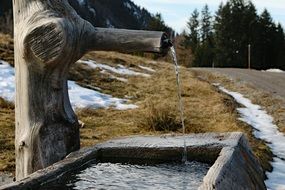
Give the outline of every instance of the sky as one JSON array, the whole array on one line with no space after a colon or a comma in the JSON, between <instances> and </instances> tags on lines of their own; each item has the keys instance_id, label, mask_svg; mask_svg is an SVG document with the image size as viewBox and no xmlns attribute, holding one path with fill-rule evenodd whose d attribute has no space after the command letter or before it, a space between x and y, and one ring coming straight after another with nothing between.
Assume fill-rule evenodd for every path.
<instances>
[{"instance_id":1,"label":"sky","mask_svg":"<svg viewBox=\"0 0 285 190\"><path fill-rule=\"evenodd\" d=\"M167 25L173 28L178 32L182 32L186 27L186 23L194 9L197 8L199 12L205 4L208 4L210 11L213 15L217 10L221 2L226 2L226 0L133 0L134 3L142 7L144 7L152 13L156 13L158 12L162 14L163 18ZM260 14L265 8L269 11L275 22L280 22L284 28L285 26L285 0L252 0Z\"/></svg>"}]
</instances>

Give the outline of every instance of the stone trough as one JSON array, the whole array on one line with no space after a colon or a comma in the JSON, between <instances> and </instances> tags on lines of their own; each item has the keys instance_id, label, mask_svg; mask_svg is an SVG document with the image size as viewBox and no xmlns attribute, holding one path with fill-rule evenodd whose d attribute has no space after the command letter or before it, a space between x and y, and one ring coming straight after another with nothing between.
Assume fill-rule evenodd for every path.
<instances>
[{"instance_id":1,"label":"stone trough","mask_svg":"<svg viewBox=\"0 0 285 190\"><path fill-rule=\"evenodd\" d=\"M63 160L58 162L47 168L37 171L26 178L22 180L0 187L0 189L45 189L49 186L57 183L70 173L81 169L91 163L102 162L119 162L136 164L143 163L160 163L179 162L182 158L184 139L186 139L187 147L187 160L207 163L212 165L199 188L200 189L266 189L264 182L264 174L259 164L248 145L248 141L242 133L234 133L225 133L219 134L213 133L199 134L195 134L184 136L174 136L168 135L159 137L153 136L137 136L111 140L105 143L99 144L91 148L86 148L70 154Z\"/></svg>"}]
</instances>

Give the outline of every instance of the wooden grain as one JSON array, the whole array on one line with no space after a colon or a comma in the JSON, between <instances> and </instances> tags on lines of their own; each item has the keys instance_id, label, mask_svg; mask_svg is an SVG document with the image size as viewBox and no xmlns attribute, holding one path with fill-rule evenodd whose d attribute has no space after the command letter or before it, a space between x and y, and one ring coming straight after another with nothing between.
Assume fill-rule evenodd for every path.
<instances>
[{"instance_id":1,"label":"wooden grain","mask_svg":"<svg viewBox=\"0 0 285 190\"><path fill-rule=\"evenodd\" d=\"M68 154L80 148L79 129L79 124L76 116L70 104L67 85L67 75L69 67L80 58L88 51L93 50L103 50L127 52L142 51L155 52L159 52L162 36L162 32L150 32L94 28L91 24L80 17L77 14L69 4L67 0L14 0L13 5L14 9L15 45L16 92L16 106L15 110L16 118L16 135L15 139L16 157L16 178L19 180L40 169L48 166L62 159Z\"/></svg>"},{"instance_id":2,"label":"wooden grain","mask_svg":"<svg viewBox=\"0 0 285 190\"><path fill-rule=\"evenodd\" d=\"M70 177L70 173L75 171L81 166L94 161L101 162L109 161L119 163L149 164L160 163L181 162L183 149L185 139L187 146L187 152L188 160L203 162L213 164L204 178L198 190L254 190L266 190L264 182L265 176L259 164L253 154L244 135L238 132L233 133L215 133L191 134L184 136L165 135L161 137L157 136L137 136L114 139L101 144L98 144L92 148L83 149L72 153L63 160L36 172L22 180L0 187L1 190L10 190L51 189L52 185L56 184L66 177Z\"/></svg>"},{"instance_id":3,"label":"wooden grain","mask_svg":"<svg viewBox=\"0 0 285 190\"><path fill-rule=\"evenodd\" d=\"M89 34L88 40L85 44L89 47L87 48L93 50L116 51L124 53L133 52L161 52L161 39L163 35L163 32L145 31L137 31L122 29L96 28Z\"/></svg>"}]
</instances>

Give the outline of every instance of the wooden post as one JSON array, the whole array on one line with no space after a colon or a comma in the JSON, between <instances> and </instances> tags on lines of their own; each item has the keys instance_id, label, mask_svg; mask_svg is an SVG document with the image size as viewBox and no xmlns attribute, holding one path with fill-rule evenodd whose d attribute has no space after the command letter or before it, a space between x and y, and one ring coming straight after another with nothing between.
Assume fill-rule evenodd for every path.
<instances>
[{"instance_id":1,"label":"wooden post","mask_svg":"<svg viewBox=\"0 0 285 190\"><path fill-rule=\"evenodd\" d=\"M14 24L16 84L16 133L15 137L16 159L16 179L20 180L35 171L48 166L64 158L67 154L80 148L79 125L77 118L71 106L68 95L67 80L67 75L69 67L84 55L88 50L111 50L124 52L139 51L159 52L164 48L160 48L164 37L163 33L159 32L148 32L124 30L115 30L95 28L88 22L79 17L70 5L67 0L13 0L14 14Z\"/></svg>"}]
</instances>

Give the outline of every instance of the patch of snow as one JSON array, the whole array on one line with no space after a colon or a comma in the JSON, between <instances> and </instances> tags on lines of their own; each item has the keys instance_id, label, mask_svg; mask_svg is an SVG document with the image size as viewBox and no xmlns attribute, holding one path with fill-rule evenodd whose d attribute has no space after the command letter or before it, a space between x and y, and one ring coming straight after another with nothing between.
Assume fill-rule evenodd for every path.
<instances>
[{"instance_id":1,"label":"patch of snow","mask_svg":"<svg viewBox=\"0 0 285 190\"><path fill-rule=\"evenodd\" d=\"M135 98L133 96L125 95L125 98L130 99Z\"/></svg>"},{"instance_id":2,"label":"patch of snow","mask_svg":"<svg viewBox=\"0 0 285 190\"><path fill-rule=\"evenodd\" d=\"M11 102L14 101L15 97L15 72L14 68L10 66L7 62L3 61L0 60L0 96L6 100Z\"/></svg>"},{"instance_id":3,"label":"patch of snow","mask_svg":"<svg viewBox=\"0 0 285 190\"><path fill-rule=\"evenodd\" d=\"M102 89L98 87L91 87L94 89L98 91L102 91Z\"/></svg>"},{"instance_id":4,"label":"patch of snow","mask_svg":"<svg viewBox=\"0 0 285 190\"><path fill-rule=\"evenodd\" d=\"M138 7L133 7L130 3L126 2L124 2L124 6L127 7L131 12L132 10L133 15L138 19L139 19L141 14L139 13L141 12L140 9L136 8Z\"/></svg>"},{"instance_id":5,"label":"patch of snow","mask_svg":"<svg viewBox=\"0 0 285 190\"><path fill-rule=\"evenodd\" d=\"M119 110L134 109L138 107L138 106L132 104L128 104L128 100L126 99L115 98L110 95L104 94L97 91L84 88L78 85L73 81L68 81L68 88L70 100L73 108L82 108L86 107L97 108L107 108L112 107ZM15 72L14 68L4 61L0 61L0 96L6 100L13 102L15 95Z\"/></svg>"},{"instance_id":6,"label":"patch of snow","mask_svg":"<svg viewBox=\"0 0 285 190\"><path fill-rule=\"evenodd\" d=\"M96 17L96 13L95 9L91 6L90 5L89 1L83 0L77 0L79 4L82 8L83 9L88 9L93 16Z\"/></svg>"},{"instance_id":7,"label":"patch of snow","mask_svg":"<svg viewBox=\"0 0 285 190\"><path fill-rule=\"evenodd\" d=\"M137 108L137 106L132 104L126 104L128 100L124 99L115 98L110 95L108 95L92 90L85 88L82 87L78 85L73 81L68 81L68 88L70 100L73 107L80 108L84 108L88 107L95 108L105 108L112 107L119 110L133 109Z\"/></svg>"},{"instance_id":8,"label":"patch of snow","mask_svg":"<svg viewBox=\"0 0 285 190\"><path fill-rule=\"evenodd\" d=\"M140 68L147 71L152 72L157 72L155 70L149 67L144 67L146 66L139 65L139 69Z\"/></svg>"},{"instance_id":9,"label":"patch of snow","mask_svg":"<svg viewBox=\"0 0 285 190\"><path fill-rule=\"evenodd\" d=\"M128 2L124 2L125 7L129 8L127 9L132 9L132 7Z\"/></svg>"},{"instance_id":10,"label":"patch of snow","mask_svg":"<svg viewBox=\"0 0 285 190\"><path fill-rule=\"evenodd\" d=\"M117 68L109 66L110 65L96 63L95 61L90 60L86 61L82 60L79 60L78 63L82 63L85 64L94 69L96 68L100 68L102 70L106 70L120 75L137 76L150 77L150 75L149 74L141 73L137 72L127 68L126 67L122 65L118 65L118 67Z\"/></svg>"},{"instance_id":11,"label":"patch of snow","mask_svg":"<svg viewBox=\"0 0 285 190\"><path fill-rule=\"evenodd\" d=\"M108 19L106 19L106 26L109 28L116 28L110 23L112 22Z\"/></svg>"},{"instance_id":12,"label":"patch of snow","mask_svg":"<svg viewBox=\"0 0 285 190\"><path fill-rule=\"evenodd\" d=\"M13 175L9 173L0 172L0 186L8 184L13 182Z\"/></svg>"},{"instance_id":13,"label":"patch of snow","mask_svg":"<svg viewBox=\"0 0 285 190\"><path fill-rule=\"evenodd\" d=\"M244 106L244 108L239 108L237 109L241 116L239 119L250 125L254 128L254 135L258 138L265 140L275 156L273 163L272 161L273 170L271 173L267 172L268 180L265 181L268 189L275 190L285 190L285 137L283 133L279 132L278 128L273 122L273 118L265 111L258 105L252 103L249 99L245 98L242 94L235 92L230 91L224 88L225 87L218 86L220 90L231 96L240 104Z\"/></svg>"},{"instance_id":14,"label":"patch of snow","mask_svg":"<svg viewBox=\"0 0 285 190\"><path fill-rule=\"evenodd\" d=\"M136 18L139 19L140 17L140 13L139 15L138 11L135 10L133 13Z\"/></svg>"},{"instance_id":15,"label":"patch of snow","mask_svg":"<svg viewBox=\"0 0 285 190\"><path fill-rule=\"evenodd\" d=\"M95 17L96 16L96 12L95 9L88 5L88 7L90 11L93 15Z\"/></svg>"},{"instance_id":16,"label":"patch of snow","mask_svg":"<svg viewBox=\"0 0 285 190\"><path fill-rule=\"evenodd\" d=\"M285 73L285 71L284 71L280 69L269 69L267 70L266 71L266 72L270 72L281 73Z\"/></svg>"},{"instance_id":17,"label":"patch of snow","mask_svg":"<svg viewBox=\"0 0 285 190\"><path fill-rule=\"evenodd\" d=\"M220 85L220 83L212 83L213 86L219 87Z\"/></svg>"},{"instance_id":18,"label":"patch of snow","mask_svg":"<svg viewBox=\"0 0 285 190\"><path fill-rule=\"evenodd\" d=\"M78 1L80 5L84 5L86 3L85 0L76 0Z\"/></svg>"}]
</instances>

